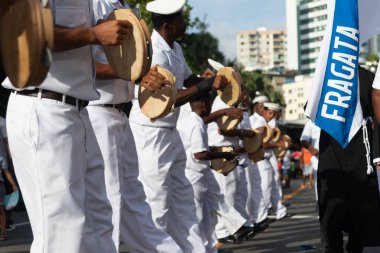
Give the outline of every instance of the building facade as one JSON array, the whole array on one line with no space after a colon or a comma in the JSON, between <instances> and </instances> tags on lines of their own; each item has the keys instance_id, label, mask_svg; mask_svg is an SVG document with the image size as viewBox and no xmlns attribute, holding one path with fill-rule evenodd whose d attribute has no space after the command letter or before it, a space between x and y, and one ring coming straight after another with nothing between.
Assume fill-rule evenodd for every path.
<instances>
[{"instance_id":1,"label":"building facade","mask_svg":"<svg viewBox=\"0 0 380 253\"><path fill-rule=\"evenodd\" d=\"M314 73L327 23L328 14L327 5L328 0L286 0L286 12L287 34L287 56L288 62L287 69L296 70L300 75L311 75ZM370 54L375 54L379 55L380 51L380 36L375 36L361 46L361 55L359 60L363 65L366 61L366 57Z\"/></svg>"},{"instance_id":2,"label":"building facade","mask_svg":"<svg viewBox=\"0 0 380 253\"><path fill-rule=\"evenodd\" d=\"M327 0L286 0L286 7L288 42L287 55L288 53L288 68L296 70L301 74L307 75L314 73L315 68L323 38L327 24Z\"/></svg>"},{"instance_id":3,"label":"building facade","mask_svg":"<svg viewBox=\"0 0 380 253\"><path fill-rule=\"evenodd\" d=\"M291 83L286 83L278 87L278 90L283 94L285 103L286 105L285 109L283 113L283 119L286 121L295 121L305 119L304 110L304 106L307 100L312 86L313 78L309 75L300 75L295 77L295 81Z\"/></svg>"},{"instance_id":4,"label":"building facade","mask_svg":"<svg viewBox=\"0 0 380 253\"><path fill-rule=\"evenodd\" d=\"M257 28L259 29L243 32L239 32L236 39L237 43L237 61L246 71L261 70L266 71L276 69L285 69L287 65L286 48L286 30L271 30L264 28Z\"/></svg>"}]
</instances>

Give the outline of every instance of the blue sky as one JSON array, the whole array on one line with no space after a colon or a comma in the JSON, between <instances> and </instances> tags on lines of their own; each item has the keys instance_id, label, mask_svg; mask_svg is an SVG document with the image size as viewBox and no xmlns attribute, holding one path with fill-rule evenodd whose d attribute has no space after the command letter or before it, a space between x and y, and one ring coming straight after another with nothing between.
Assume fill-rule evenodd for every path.
<instances>
[{"instance_id":1,"label":"blue sky","mask_svg":"<svg viewBox=\"0 0 380 253\"><path fill-rule=\"evenodd\" d=\"M235 37L237 32L254 29L259 27L278 28L286 29L285 12L285 0L188 0L188 4L193 7L192 14L193 17L206 18L206 23L208 23L210 32L219 39L219 46L221 51L223 51L227 58L234 59L236 55Z\"/></svg>"}]
</instances>

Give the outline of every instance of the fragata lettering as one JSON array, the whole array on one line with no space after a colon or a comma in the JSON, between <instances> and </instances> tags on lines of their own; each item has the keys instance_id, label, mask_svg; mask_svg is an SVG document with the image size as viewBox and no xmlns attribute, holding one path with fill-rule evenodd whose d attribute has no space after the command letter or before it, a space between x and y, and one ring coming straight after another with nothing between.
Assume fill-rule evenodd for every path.
<instances>
[{"instance_id":1,"label":"fragata lettering","mask_svg":"<svg viewBox=\"0 0 380 253\"><path fill-rule=\"evenodd\" d=\"M346 119L342 113L343 110L349 108L352 95L353 82L355 81L356 71L356 65L358 61L359 41L359 32L357 29L343 26L337 26L336 30L336 34L334 38L332 38L334 43L333 51L331 59L331 64L329 70L331 74L328 75L327 86L329 87L328 91L322 99L323 103L321 112L321 116L330 119L342 122L346 122ZM351 106L356 106L356 104Z\"/></svg>"}]
</instances>

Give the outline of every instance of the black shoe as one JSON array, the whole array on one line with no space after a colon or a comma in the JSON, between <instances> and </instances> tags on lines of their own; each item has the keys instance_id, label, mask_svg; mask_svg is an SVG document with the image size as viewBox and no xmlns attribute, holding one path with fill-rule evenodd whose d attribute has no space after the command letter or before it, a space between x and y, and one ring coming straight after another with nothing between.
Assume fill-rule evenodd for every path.
<instances>
[{"instance_id":1,"label":"black shoe","mask_svg":"<svg viewBox=\"0 0 380 253\"><path fill-rule=\"evenodd\" d=\"M233 236L229 235L229 236L222 238L218 239L218 242L221 243L227 244L230 243L237 243L234 238Z\"/></svg>"},{"instance_id":2,"label":"black shoe","mask_svg":"<svg viewBox=\"0 0 380 253\"><path fill-rule=\"evenodd\" d=\"M242 226L239 230L232 235L236 242L241 242L241 241L246 239L248 235L252 233L253 231L253 227L246 226Z\"/></svg>"},{"instance_id":3,"label":"black shoe","mask_svg":"<svg viewBox=\"0 0 380 253\"><path fill-rule=\"evenodd\" d=\"M254 225L254 227L250 227L251 231L247 234L246 239L246 240L250 240L250 239L254 238L257 233L257 229L255 227Z\"/></svg>"},{"instance_id":4,"label":"black shoe","mask_svg":"<svg viewBox=\"0 0 380 253\"><path fill-rule=\"evenodd\" d=\"M260 222L261 223L256 223L254 226L255 233L263 232L264 231L269 227L270 223L268 219L266 219Z\"/></svg>"}]
</instances>

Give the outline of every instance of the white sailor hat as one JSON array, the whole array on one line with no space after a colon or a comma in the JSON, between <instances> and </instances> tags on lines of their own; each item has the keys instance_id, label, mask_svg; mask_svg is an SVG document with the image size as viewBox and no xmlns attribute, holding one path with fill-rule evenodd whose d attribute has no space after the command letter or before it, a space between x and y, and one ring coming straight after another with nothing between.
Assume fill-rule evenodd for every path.
<instances>
[{"instance_id":1,"label":"white sailor hat","mask_svg":"<svg viewBox=\"0 0 380 253\"><path fill-rule=\"evenodd\" d=\"M177 13L183 10L184 7L186 3L186 0L154 0L156 1L152 1L147 4L146 8L149 12L161 15L169 15Z\"/></svg>"},{"instance_id":2,"label":"white sailor hat","mask_svg":"<svg viewBox=\"0 0 380 253\"><path fill-rule=\"evenodd\" d=\"M251 102L253 103L251 104L262 103L268 102L268 98L266 96L263 95L259 96L255 97L255 99Z\"/></svg>"},{"instance_id":3,"label":"white sailor hat","mask_svg":"<svg viewBox=\"0 0 380 253\"><path fill-rule=\"evenodd\" d=\"M276 112L281 112L282 110L282 106L278 104L274 103L265 102L264 105L264 107Z\"/></svg>"}]
</instances>

